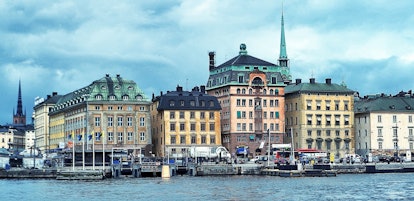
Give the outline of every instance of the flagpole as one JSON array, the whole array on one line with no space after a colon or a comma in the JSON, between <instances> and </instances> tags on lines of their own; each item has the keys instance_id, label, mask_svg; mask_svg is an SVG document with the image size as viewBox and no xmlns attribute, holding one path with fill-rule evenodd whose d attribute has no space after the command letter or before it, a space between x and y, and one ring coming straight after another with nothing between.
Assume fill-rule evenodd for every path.
<instances>
[{"instance_id":1,"label":"flagpole","mask_svg":"<svg viewBox=\"0 0 414 201\"><path fill-rule=\"evenodd\" d=\"M92 144L93 142L92 146L93 158L93 170L95 170L95 145L94 138L94 134L92 134Z\"/></svg>"},{"instance_id":2,"label":"flagpole","mask_svg":"<svg viewBox=\"0 0 414 201\"><path fill-rule=\"evenodd\" d=\"M82 136L81 138L82 142L82 156L83 166L83 170L85 170L85 140L87 139L82 140Z\"/></svg>"},{"instance_id":3,"label":"flagpole","mask_svg":"<svg viewBox=\"0 0 414 201\"><path fill-rule=\"evenodd\" d=\"M75 168L75 144L74 137L74 133L72 130L72 138L71 136L72 140L72 169L74 172Z\"/></svg>"},{"instance_id":4,"label":"flagpole","mask_svg":"<svg viewBox=\"0 0 414 201\"><path fill-rule=\"evenodd\" d=\"M102 140L103 150L102 149L103 157L103 171L105 175L105 136L103 130L102 132L102 137L101 135Z\"/></svg>"}]
</instances>

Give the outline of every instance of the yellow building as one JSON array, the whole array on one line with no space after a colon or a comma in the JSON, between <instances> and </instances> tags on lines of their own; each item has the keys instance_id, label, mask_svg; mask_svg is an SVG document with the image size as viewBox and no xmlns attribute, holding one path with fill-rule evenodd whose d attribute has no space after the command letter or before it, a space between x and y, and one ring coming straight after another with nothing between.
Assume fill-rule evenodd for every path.
<instances>
[{"instance_id":1,"label":"yellow building","mask_svg":"<svg viewBox=\"0 0 414 201\"><path fill-rule=\"evenodd\" d=\"M190 149L199 148L216 148L221 146L220 112L221 108L216 97L205 94L205 86L196 87L191 91L183 91L181 86L177 86L176 91L168 91L167 94L162 94L159 96L153 96L151 108L153 140L154 146L154 155L161 157L184 157L189 156Z\"/></svg>"},{"instance_id":2,"label":"yellow building","mask_svg":"<svg viewBox=\"0 0 414 201\"><path fill-rule=\"evenodd\" d=\"M295 149L315 149L325 151L339 158L345 156L345 154L354 154L354 113L353 109L354 105L354 92L343 85L331 83L331 79L326 79L324 83L316 83L315 79L311 78L309 83L302 83L300 79L297 79L296 82L285 87L285 95L286 125L287 129L292 129L294 145Z\"/></svg>"}]
</instances>

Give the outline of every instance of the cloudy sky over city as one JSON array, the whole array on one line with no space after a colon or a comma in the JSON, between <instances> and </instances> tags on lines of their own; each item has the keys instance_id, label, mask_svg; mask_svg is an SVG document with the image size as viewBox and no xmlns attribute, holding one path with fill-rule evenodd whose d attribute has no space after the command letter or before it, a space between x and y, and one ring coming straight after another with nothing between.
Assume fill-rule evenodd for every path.
<instances>
[{"instance_id":1,"label":"cloudy sky over city","mask_svg":"<svg viewBox=\"0 0 414 201\"><path fill-rule=\"evenodd\" d=\"M279 52L282 0L270 0L216 0L194 1L190 0L126 1L107 0L99 1L88 0L78 1L18 1L2 0L0 4L0 72L2 99L0 106L0 124L12 123L12 112L17 107L18 83L21 78L23 105L30 118L35 97L45 97L53 92L64 94L88 85L108 74L114 76L119 73L124 79L134 80L147 96L158 95L161 91L174 90L178 84L187 89L206 84L208 76L208 51L216 51L216 65L221 64L237 55L240 43L246 43L248 54L276 64ZM339 83L344 82L351 89L357 91L362 95L381 93L395 94L402 90L414 89L412 78L414 69L414 14L411 10L414 6L414 1L408 0L395 1L379 0L366 1L354 0L284 0L283 5L287 49L293 79L300 78L305 82L312 76L319 82L324 82L324 78L332 78L332 82Z\"/></svg>"}]
</instances>

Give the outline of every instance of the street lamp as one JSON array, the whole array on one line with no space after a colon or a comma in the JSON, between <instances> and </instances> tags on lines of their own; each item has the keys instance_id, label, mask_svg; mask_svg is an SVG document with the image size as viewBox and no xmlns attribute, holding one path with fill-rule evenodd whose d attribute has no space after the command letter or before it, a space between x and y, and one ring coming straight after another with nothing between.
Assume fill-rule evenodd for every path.
<instances>
[{"instance_id":1,"label":"street lamp","mask_svg":"<svg viewBox=\"0 0 414 201\"><path fill-rule=\"evenodd\" d=\"M268 151L267 164L268 168L270 165L270 145L271 147L270 140L270 129L267 129L268 135Z\"/></svg>"},{"instance_id":2,"label":"street lamp","mask_svg":"<svg viewBox=\"0 0 414 201\"><path fill-rule=\"evenodd\" d=\"M85 102L86 102L86 133L83 138L84 138L82 142L83 142L82 149L82 154L83 166L83 170L85 170L85 142L87 137L86 137L89 133L89 127L88 123L89 125L88 108L88 99L90 95L89 94L85 94L81 96L83 97Z\"/></svg>"}]
</instances>

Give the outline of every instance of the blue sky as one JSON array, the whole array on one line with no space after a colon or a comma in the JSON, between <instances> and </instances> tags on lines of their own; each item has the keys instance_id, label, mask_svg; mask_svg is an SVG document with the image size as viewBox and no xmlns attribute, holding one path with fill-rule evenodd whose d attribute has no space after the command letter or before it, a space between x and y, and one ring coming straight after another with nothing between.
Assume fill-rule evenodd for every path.
<instances>
[{"instance_id":1,"label":"blue sky","mask_svg":"<svg viewBox=\"0 0 414 201\"><path fill-rule=\"evenodd\" d=\"M180 0L140 1L112 1L108 0L96 1L57 1L21 1L1 0L0 8L0 73L2 100L0 106L0 124L11 123L13 109L17 108L17 95L19 78L22 84L23 104L28 116L32 114L35 96L44 97L53 92L64 94L85 86L107 74L115 75L119 74L125 79L133 79L148 97L161 91L174 90L177 84L189 89L197 85L205 85L208 77L208 51L216 51L216 65L225 62L238 54L240 43L246 43L248 54L276 64L279 54L280 32L280 22L282 10L282 0L250 0L245 1L233 0L210 0L202 1ZM345 82L350 89L357 91L362 95L381 93L395 94L402 90L414 89L412 78L414 59L414 13L410 11L414 6L414 1L406 0L395 1L379 0L366 1L354 0L286 0L283 4L287 49L293 79L300 78L306 82L311 76L320 82L329 77L336 83Z\"/></svg>"}]
</instances>

